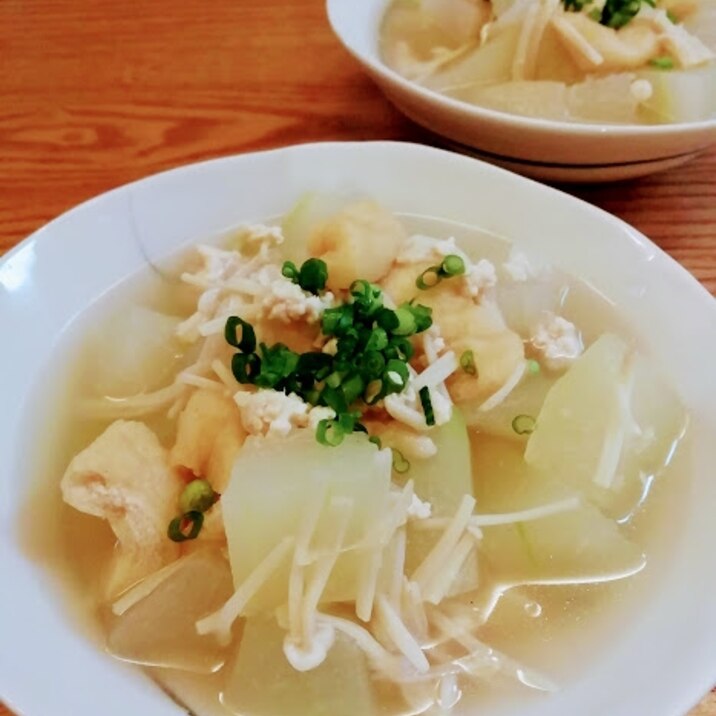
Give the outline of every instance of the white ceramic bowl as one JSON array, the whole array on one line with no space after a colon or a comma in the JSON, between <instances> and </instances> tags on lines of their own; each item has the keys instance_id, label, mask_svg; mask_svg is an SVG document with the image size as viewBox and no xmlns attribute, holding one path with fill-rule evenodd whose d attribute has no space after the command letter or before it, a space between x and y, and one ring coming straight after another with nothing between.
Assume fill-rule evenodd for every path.
<instances>
[{"instance_id":1,"label":"white ceramic bowl","mask_svg":"<svg viewBox=\"0 0 716 716\"><path fill-rule=\"evenodd\" d=\"M422 87L404 78L385 64L380 57L378 43L379 25L390 0L327 0L328 17L337 36L392 102L413 121L448 139L455 148L529 176L553 181L594 182L633 178L676 166L696 156L716 141L716 117L707 121L654 126L583 124L529 118L470 105Z\"/></svg>"},{"instance_id":2,"label":"white ceramic bowl","mask_svg":"<svg viewBox=\"0 0 716 716\"><path fill-rule=\"evenodd\" d=\"M560 692L520 710L520 716L681 716L716 681L716 549L716 480L712 479L716 456L716 381L713 376L713 357L716 353L716 303L686 271L640 234L609 215L562 193L470 158L422 146L399 143L325 143L225 158L170 171L109 192L76 208L35 233L0 261L0 334L4 337L0 360L3 392L0 407L0 566L0 697L25 716L125 716L131 714L178 716L184 713L138 670L110 659L73 627L41 562L26 557L18 541L18 517L28 489L30 455L43 450L43 436L37 434L37 416L29 414L29 394L52 358L52 351L105 290L145 267L145 258L133 237L138 233L147 239L154 259L240 222L280 215L308 188L371 194L394 211L444 218L470 224L513 239L531 252L587 280L606 297L620 305L680 392L693 417L693 479L687 489L688 517L665 526L675 543L672 556L665 562L658 587L607 652L590 657L590 670Z\"/></svg>"}]
</instances>

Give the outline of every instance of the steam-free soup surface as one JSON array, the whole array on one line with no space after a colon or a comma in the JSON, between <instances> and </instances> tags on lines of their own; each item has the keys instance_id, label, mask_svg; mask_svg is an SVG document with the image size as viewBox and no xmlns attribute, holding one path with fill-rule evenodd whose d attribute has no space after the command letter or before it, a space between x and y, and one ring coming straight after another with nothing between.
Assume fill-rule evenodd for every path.
<instances>
[{"instance_id":1,"label":"steam-free soup surface","mask_svg":"<svg viewBox=\"0 0 716 716\"><path fill-rule=\"evenodd\" d=\"M399 73L425 87L480 106L521 115L566 121L628 124L653 124L698 121L716 117L716 3L712 0L657 0L653 2L569 2L565 0L395 0L389 4L381 28L381 51L385 62Z\"/></svg>"},{"instance_id":2,"label":"steam-free soup surface","mask_svg":"<svg viewBox=\"0 0 716 716\"><path fill-rule=\"evenodd\" d=\"M92 619L103 646L118 658L142 664L174 697L200 715L468 713L473 708L524 709L594 666L633 617L669 562L665 515L678 516L685 479L678 446L687 422L682 409L615 310L583 283L520 253L507 242L457 224L391 215L373 202L310 195L297 204L277 227L245 227L181 258L175 272L147 272L101 300L66 351L68 389L52 420L60 426L28 512L34 552L57 568L74 601L74 610ZM332 316L348 322L370 349L350 346ZM329 370L297 380L290 356ZM335 367L350 347L354 361ZM40 535L33 518L48 516ZM351 399L342 404L326 386Z\"/></svg>"}]
</instances>

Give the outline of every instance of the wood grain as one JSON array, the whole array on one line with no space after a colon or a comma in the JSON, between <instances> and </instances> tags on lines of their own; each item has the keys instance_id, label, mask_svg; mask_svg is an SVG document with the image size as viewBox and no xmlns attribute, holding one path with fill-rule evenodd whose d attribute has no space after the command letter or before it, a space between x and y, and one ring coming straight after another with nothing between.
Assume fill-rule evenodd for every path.
<instances>
[{"instance_id":1,"label":"wood grain","mask_svg":"<svg viewBox=\"0 0 716 716\"><path fill-rule=\"evenodd\" d=\"M426 134L395 112L334 39L326 23L322 0L211 0L151 0L1 0L0 5L0 254L50 219L87 198L147 174L200 159L300 142L323 140L392 139L427 141ZM716 150L686 166L643 180L601 187L566 188L571 192L614 213L643 231L699 278L711 292L716 292ZM716 697L712 693L689 716L716 716ZM0 705L0 716L10 713Z\"/></svg>"}]
</instances>

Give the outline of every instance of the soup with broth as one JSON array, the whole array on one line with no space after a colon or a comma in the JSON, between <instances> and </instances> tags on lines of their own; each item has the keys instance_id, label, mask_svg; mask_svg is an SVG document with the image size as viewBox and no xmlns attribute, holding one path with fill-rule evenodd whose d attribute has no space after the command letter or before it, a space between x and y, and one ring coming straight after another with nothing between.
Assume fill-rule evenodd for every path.
<instances>
[{"instance_id":1,"label":"soup with broth","mask_svg":"<svg viewBox=\"0 0 716 716\"><path fill-rule=\"evenodd\" d=\"M387 64L405 77L425 87L483 107L521 115L566 121L629 124L652 124L700 121L716 116L716 2L710 0L484 0L392 0L381 27L381 53Z\"/></svg>"},{"instance_id":2,"label":"soup with broth","mask_svg":"<svg viewBox=\"0 0 716 716\"><path fill-rule=\"evenodd\" d=\"M674 507L678 446L687 425L684 411L611 307L584 283L530 259L506 241L444 222L396 216L372 201L309 194L274 224L245 226L182 256L178 273L146 274L102 299L79 353L62 414L60 489L67 506L57 524L71 581L83 591L82 609L98 616L100 638L111 655L144 666L167 692L200 716L461 714L467 709L545 699L587 667L632 614L664 549L651 526Z\"/></svg>"}]
</instances>

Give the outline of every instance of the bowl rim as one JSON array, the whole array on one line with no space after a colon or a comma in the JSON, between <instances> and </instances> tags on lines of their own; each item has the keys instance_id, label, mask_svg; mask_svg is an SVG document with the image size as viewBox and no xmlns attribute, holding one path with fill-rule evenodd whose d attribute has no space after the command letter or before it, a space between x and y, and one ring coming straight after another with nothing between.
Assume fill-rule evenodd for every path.
<instances>
[{"instance_id":1,"label":"bowl rim","mask_svg":"<svg viewBox=\"0 0 716 716\"><path fill-rule=\"evenodd\" d=\"M589 138L598 135L618 138L643 137L658 138L681 134L685 131L696 133L712 129L716 140L716 115L710 119L684 122L650 125L584 122L573 122L525 116L488 108L453 98L409 80L391 68L381 59L378 51L371 55L356 47L346 35L337 15L337 7L342 6L354 6L354 0L326 0L326 13L333 32L347 51L375 75L400 87L403 91L423 100L440 106L449 111L463 113L471 119L489 120L501 123L513 130L531 129L547 134L562 135L568 133L581 138ZM392 0L375 0L382 5L381 18ZM371 32L377 41L377 35L373 28Z\"/></svg>"},{"instance_id":2,"label":"bowl rim","mask_svg":"<svg viewBox=\"0 0 716 716\"><path fill-rule=\"evenodd\" d=\"M477 160L436 148L405 142L378 141L374 142L329 142L311 143L218 158L179 167L148 176L93 197L69 210L36 231L0 259L0 290L3 286L3 270L7 268L37 241L36 249L53 244L52 231L65 229L65 224L89 214L98 214L112 201L123 197L132 188L166 188L173 190L174 182L192 183L214 173L223 177L222 170L226 169L229 175L235 174L236 167L249 167L245 174L252 174L252 166L297 155L301 163L306 163L306 157L356 155L356 162L371 162L371 172L378 172L383 160L393 161L417 157L450 166L450 172L457 174L472 173L483 172L485 181L491 176L498 184L519 187L519 195L529 194L531 199L549 199L574 210L575 215L603 228L611 227L610 232L629 247L629 255L640 257L651 264L650 272L655 277L671 279L689 302L697 301L703 318L708 319L709 325L716 327L716 303L703 286L682 266L638 232L622 221L591 205L557 190ZM674 708L678 706L685 710L703 693L711 686L716 675L716 655L711 649L689 674L689 680L677 688L662 682L668 696L669 716L680 716ZM0 669L0 690L10 704L26 699L17 685L9 683L9 673L16 673L17 666L9 670ZM0 502L0 516L16 517L18 506ZM6 649L0 646L0 664L9 665L8 656L16 656L9 644ZM12 555L9 539L0 540L0 555ZM6 535L11 519L0 520L0 535ZM702 651L706 632L702 623L697 634ZM0 623L9 623L14 617L0 609ZM709 630L716 628L716 613L707 618ZM28 691L41 692L30 681L25 687ZM446 219L452 209L443 209ZM274 161L282 169L287 168L285 164ZM39 375L36 370L32 375L34 382ZM0 605L5 600L0 589ZM708 599L701 597L701 605L705 605ZM530 205L530 213L534 213L536 207ZM0 320L4 313L0 303ZM652 627L646 633L660 630ZM370 161L364 158L367 153L371 155ZM155 713L164 714L165 710L159 709ZM716 415L712 409L709 416Z\"/></svg>"}]
</instances>

